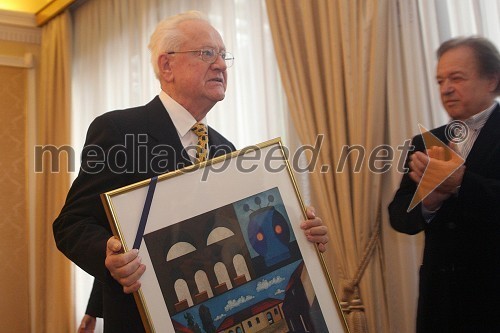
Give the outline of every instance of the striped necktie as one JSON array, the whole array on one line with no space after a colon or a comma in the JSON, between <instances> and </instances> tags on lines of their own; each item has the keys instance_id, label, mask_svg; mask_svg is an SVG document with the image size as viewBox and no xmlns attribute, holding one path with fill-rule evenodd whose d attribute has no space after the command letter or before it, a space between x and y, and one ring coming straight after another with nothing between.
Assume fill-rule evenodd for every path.
<instances>
[{"instance_id":1,"label":"striped necktie","mask_svg":"<svg viewBox=\"0 0 500 333\"><path fill-rule=\"evenodd\" d=\"M207 160L208 154L208 133L206 125L205 125L201 123L196 123L191 129L198 137L198 141L196 149L196 157L197 163L199 163Z\"/></svg>"}]
</instances>

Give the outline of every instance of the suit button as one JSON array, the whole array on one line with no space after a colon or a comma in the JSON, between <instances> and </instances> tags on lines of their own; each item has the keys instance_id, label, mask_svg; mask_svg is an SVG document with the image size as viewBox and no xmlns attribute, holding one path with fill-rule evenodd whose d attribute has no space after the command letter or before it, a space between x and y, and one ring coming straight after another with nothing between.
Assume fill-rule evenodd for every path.
<instances>
[{"instance_id":1,"label":"suit button","mask_svg":"<svg viewBox=\"0 0 500 333\"><path fill-rule=\"evenodd\" d=\"M455 230L457 226L456 224L452 222L448 222L447 225L448 229L453 230L454 228Z\"/></svg>"}]
</instances>

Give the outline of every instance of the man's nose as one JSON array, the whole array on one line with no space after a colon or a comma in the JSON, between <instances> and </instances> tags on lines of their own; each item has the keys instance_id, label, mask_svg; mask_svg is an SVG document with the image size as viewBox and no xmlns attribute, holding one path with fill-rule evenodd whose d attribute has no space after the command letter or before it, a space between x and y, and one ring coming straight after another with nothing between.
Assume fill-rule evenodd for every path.
<instances>
[{"instance_id":1,"label":"man's nose","mask_svg":"<svg viewBox=\"0 0 500 333\"><path fill-rule=\"evenodd\" d=\"M451 84L449 80L444 80L444 82L442 82L440 89L442 94L448 94L452 93L454 89L452 84Z\"/></svg>"},{"instance_id":2,"label":"man's nose","mask_svg":"<svg viewBox=\"0 0 500 333\"><path fill-rule=\"evenodd\" d=\"M218 54L216 59L212 65L215 68L219 69L223 71L227 69L227 66L226 62L222 57L222 55Z\"/></svg>"}]
</instances>

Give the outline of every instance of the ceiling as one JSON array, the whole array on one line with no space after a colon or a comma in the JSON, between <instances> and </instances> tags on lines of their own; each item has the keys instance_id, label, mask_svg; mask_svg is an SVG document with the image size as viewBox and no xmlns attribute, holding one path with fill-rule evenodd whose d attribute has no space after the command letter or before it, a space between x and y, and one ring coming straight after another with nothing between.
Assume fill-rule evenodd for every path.
<instances>
[{"instance_id":1,"label":"ceiling","mask_svg":"<svg viewBox=\"0 0 500 333\"><path fill-rule=\"evenodd\" d=\"M6 10L34 14L44 7L55 0L0 0L0 10Z\"/></svg>"}]
</instances>

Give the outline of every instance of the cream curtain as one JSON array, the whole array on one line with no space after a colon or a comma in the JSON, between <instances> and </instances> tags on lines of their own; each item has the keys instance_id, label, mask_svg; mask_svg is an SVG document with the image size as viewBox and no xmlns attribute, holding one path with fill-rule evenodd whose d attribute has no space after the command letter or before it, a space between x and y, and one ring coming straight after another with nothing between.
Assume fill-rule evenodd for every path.
<instances>
[{"instance_id":1,"label":"cream curtain","mask_svg":"<svg viewBox=\"0 0 500 333\"><path fill-rule=\"evenodd\" d=\"M44 168L43 173L37 174L36 187L36 224L35 237L36 245L35 308L34 321L35 325L33 332L62 333L74 332L73 315L71 264L56 248L52 231L52 223L62 207L69 187L70 179L67 169L68 161L65 154L60 154L60 170L55 164L51 164L50 154L44 153ZM39 101L37 116L37 145L60 147L69 144L70 136L70 76L71 22L69 13L63 13L49 22L42 30Z\"/></svg>"},{"instance_id":2,"label":"cream curtain","mask_svg":"<svg viewBox=\"0 0 500 333\"><path fill-rule=\"evenodd\" d=\"M315 197L314 204L329 227L331 240L326 257L329 270L336 273L333 281L342 303L351 332L389 332L383 254L380 247L381 199L381 181L383 166L374 162L375 148L383 143L386 127L386 74L388 1L384 0L345 0L289 1L267 0L268 13L278 61L292 117L302 142L314 143L317 135L325 135L319 156L318 166L329 166L328 173L317 170L311 174L312 191ZM345 153L355 145L358 149L346 158Z\"/></svg>"},{"instance_id":3,"label":"cream curtain","mask_svg":"<svg viewBox=\"0 0 500 333\"><path fill-rule=\"evenodd\" d=\"M419 132L418 123L429 129L446 123L446 114L441 110L438 90L435 83L435 71L436 61L434 53L440 43L439 39L438 14L435 10L436 1L421 1L425 8L419 8L419 2L391 1L389 11L388 61L387 82L388 87L387 100L388 105L387 130L387 142L393 147L399 146ZM391 202L402 176L401 171L393 170L384 176L383 187L383 243L386 272L387 294L391 332L414 332L417 307L418 289L418 270L422 257L424 235L410 236L393 231L388 221L388 213L385 208Z\"/></svg>"}]
</instances>

